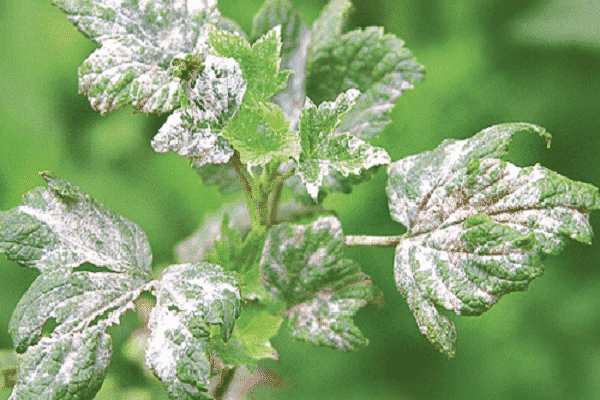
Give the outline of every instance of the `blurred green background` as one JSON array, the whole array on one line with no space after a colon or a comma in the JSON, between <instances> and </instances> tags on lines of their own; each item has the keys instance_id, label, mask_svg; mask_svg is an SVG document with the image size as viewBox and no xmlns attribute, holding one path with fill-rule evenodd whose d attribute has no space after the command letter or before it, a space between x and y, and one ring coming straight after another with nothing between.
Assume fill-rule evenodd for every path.
<instances>
[{"instance_id":1,"label":"blurred green background","mask_svg":"<svg viewBox=\"0 0 600 400\"><path fill-rule=\"evenodd\" d=\"M347 30L376 25L402 38L427 70L426 79L399 98L392 116L393 122L373 143L387 148L393 160L432 149L446 138L464 139L486 127L501 122L532 122L546 127L553 135L552 147L547 151L541 138L525 135L514 138L510 160L520 166L540 164L570 178L600 186L600 135L600 4L591 1L545 0L354 0L355 9ZM261 363L283 377L283 387L261 386L254 390L255 399L600 399L600 242L588 246L572 242L561 255L545 262L546 275L534 281L527 292L510 294L480 318L449 316L455 323L459 338L457 358L449 361L436 352L421 333L393 281L393 249L351 249L346 251L385 293L385 308L369 307L360 311L356 322L372 343L359 353L346 354L292 340L281 331L273 341L282 361ZM37 171L49 170L87 191L92 196L142 227L150 238L156 269L174 262L173 247L199 227L205 214L218 210L222 203L237 200L239 193L221 197L216 188L203 186L188 161L173 154L154 154L149 143L167 117L134 115L130 107L104 117L92 111L87 99L77 94L77 67L96 47L72 26L64 15L45 0L0 1L0 210L8 210L20 204L22 193L44 184ZM372 181L359 185L352 195L330 195L324 206L338 211L346 234L399 235L405 228L390 219L385 194L386 173L383 167ZM123 318L122 326L112 329L116 352L99 399L167 399L158 382L147 375L126 344L130 332L141 327L141 319L132 311ZM7 326L13 309L37 274L0 258L0 350L13 348ZM219 2L222 14L236 20L248 34L261 0L223 0ZM326 0L295 0L308 25L313 23ZM599 231L600 218L593 213L590 223ZM9 391L0 391L0 399L7 399Z\"/></svg>"}]
</instances>

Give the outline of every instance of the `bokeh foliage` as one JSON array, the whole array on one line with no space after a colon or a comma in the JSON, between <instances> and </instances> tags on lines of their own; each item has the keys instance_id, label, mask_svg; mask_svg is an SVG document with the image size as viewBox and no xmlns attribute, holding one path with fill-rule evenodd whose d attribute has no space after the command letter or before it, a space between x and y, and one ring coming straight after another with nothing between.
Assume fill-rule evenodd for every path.
<instances>
[{"instance_id":1,"label":"bokeh foliage","mask_svg":"<svg viewBox=\"0 0 600 400\"><path fill-rule=\"evenodd\" d=\"M377 25L403 39L427 72L426 79L398 99L391 123L372 145L386 148L393 160L435 148L444 138L465 139L481 129L502 122L530 122L543 126L553 135L552 148L546 150L542 139L529 135L515 136L509 160L521 167L538 163L574 180L600 185L600 131L600 40L597 35L598 8L587 2L552 0L405 0L356 0L348 29ZM282 359L263 363L285 378L285 388L258 387L254 398L269 399L552 399L600 399L600 317L600 247L594 240L592 246L572 242L560 256L545 261L546 275L532 284L527 292L511 294L489 312L479 317L459 318L449 315L461 333L458 357L450 362L436 352L419 332L404 300L397 292L393 278L393 249L347 249L345 256L354 259L384 292L385 306L380 310L360 310L356 322L371 344L358 353L346 354L291 340L283 328L272 342ZM155 270L174 262L173 246L194 231L205 215L238 198L239 193L222 196L215 187L205 187L188 161L173 154L159 155L150 148L150 140L166 120L167 115L146 117L127 108L103 117L92 110L87 99L77 94L77 68L95 47L47 0L1 1L0 5L0 210L17 207L24 192L43 185L37 171L49 170L78 186L115 211L140 225L147 232L154 252ZM345 234L399 235L405 230L390 218L384 189L387 175L382 167L373 180L358 186L352 195L333 194L323 204L338 211ZM115 355L99 399L166 399L159 382L150 378L131 355L128 334L142 325L137 315L129 312L115 332ZM0 263L0 349L12 348L7 326L13 308L37 274L2 259ZM248 34L262 0L219 1L221 13L237 21ZM294 0L308 24L313 22L326 0ZM592 213L591 224L597 229L600 218ZM8 397L8 391L0 391L0 400Z\"/></svg>"}]
</instances>

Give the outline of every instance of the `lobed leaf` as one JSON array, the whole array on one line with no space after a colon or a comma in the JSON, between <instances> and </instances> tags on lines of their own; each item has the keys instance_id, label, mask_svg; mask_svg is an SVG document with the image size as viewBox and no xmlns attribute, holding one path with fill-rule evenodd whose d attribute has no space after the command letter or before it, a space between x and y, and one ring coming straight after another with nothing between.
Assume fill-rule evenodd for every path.
<instances>
[{"instance_id":1,"label":"lobed leaf","mask_svg":"<svg viewBox=\"0 0 600 400\"><path fill-rule=\"evenodd\" d=\"M286 88L278 92L270 101L280 107L290 122L292 130L296 130L305 96L306 63L308 48L311 42L311 32L302 18L301 14L289 0L266 0L261 8L254 17L251 37L254 42L275 27L281 24L281 60L280 69L289 70L293 73L288 77Z\"/></svg>"},{"instance_id":2,"label":"lobed leaf","mask_svg":"<svg viewBox=\"0 0 600 400\"><path fill-rule=\"evenodd\" d=\"M164 270L158 289L153 292L157 300L156 305L151 314L149 324L152 333L149 338L146 353L146 362L164 385L171 399L209 399L208 386L211 375L211 366L207 356L219 356L227 367L239 364L253 365L253 361L243 350L239 341L232 339L232 335L235 321L240 315L241 297L240 290L234 277L224 272L220 266L204 263L173 265Z\"/></svg>"},{"instance_id":3,"label":"lobed leaf","mask_svg":"<svg viewBox=\"0 0 600 400\"><path fill-rule=\"evenodd\" d=\"M323 345L346 351L354 351L367 345L368 341L354 324L351 318L357 310L370 302L380 301L381 293L360 270L359 266L354 262L343 258L342 231L340 221L333 217L322 217L308 226L281 224L273 227L269 232L260 263L261 279L272 297L286 303L287 307L286 316L291 319L288 326L292 331L292 337L310 342L316 345Z\"/></svg>"},{"instance_id":4,"label":"lobed leaf","mask_svg":"<svg viewBox=\"0 0 600 400\"><path fill-rule=\"evenodd\" d=\"M11 399L32 398L40 396L50 399L92 399L101 386L112 350L107 328L119 321L120 316L133 307L133 302L145 289L151 278L151 255L147 237L139 227L98 202L85 192L48 172L41 174L48 184L48 188L37 188L24 195L22 205L10 211L0 212L0 251L5 252L8 258L24 266L37 268L41 273L18 303L10 322L10 330L18 353L22 353L20 371ZM55 324L48 337L42 337L43 328Z\"/></svg>"},{"instance_id":5,"label":"lobed leaf","mask_svg":"<svg viewBox=\"0 0 600 400\"><path fill-rule=\"evenodd\" d=\"M57 337L43 338L37 345L29 347L26 352L21 358L19 376L16 384L8 400L33 399L41 398L51 400L92 400L100 388L105 377L112 351L111 337L101 327L94 327L87 330Z\"/></svg>"},{"instance_id":6,"label":"lobed leaf","mask_svg":"<svg viewBox=\"0 0 600 400\"><path fill-rule=\"evenodd\" d=\"M267 101L286 86L290 71L280 72L281 26L278 25L258 40L251 46L245 39L234 33L213 30L210 34L210 42L220 56L233 58L240 64L244 78L248 83L245 99L239 111L226 126L222 134L240 154L240 160L247 165L249 172L254 165L264 165L274 159L285 161L291 157L297 159L299 152L298 135L289 129L290 123L281 109L276 105Z\"/></svg>"},{"instance_id":7,"label":"lobed leaf","mask_svg":"<svg viewBox=\"0 0 600 400\"><path fill-rule=\"evenodd\" d=\"M415 59L410 51L404 47L404 42L393 35L383 35L383 28L369 27L362 31L356 30L340 36L344 16L349 6L348 1L332 0L313 27L315 38L311 47L307 67L307 93L315 103L332 100L340 93L352 89L358 89L363 93L336 131L346 132L363 139L375 138L390 121L390 113L397 99L405 90L413 88L413 84L423 78L424 74L423 68Z\"/></svg>"},{"instance_id":8,"label":"lobed leaf","mask_svg":"<svg viewBox=\"0 0 600 400\"><path fill-rule=\"evenodd\" d=\"M522 168L496 158L506 154L512 136L519 131L535 132L545 137L549 146L550 136L543 128L528 124L505 124L491 127L466 140L446 140L435 150L406 158L390 165L387 191L392 218L408 227L407 238L396 248L395 273L398 289L405 296L422 332L436 348L448 357L455 356L456 334L452 323L437 311L437 306L454 311L459 315L478 315L486 311L505 294L526 289L530 281L544 273L540 262L550 254L559 254L567 237L589 244L593 234L588 220L590 211L600 209L600 195L594 186L568 179L539 165Z\"/></svg>"},{"instance_id":9,"label":"lobed leaf","mask_svg":"<svg viewBox=\"0 0 600 400\"><path fill-rule=\"evenodd\" d=\"M317 108L308 97L301 116L300 129L300 135L302 151L297 169L297 173L314 201L317 202L320 187L324 186L325 177L335 171L345 177L351 174L360 175L363 170L367 170L374 166L388 164L392 161L384 149L375 147L347 133L335 133L336 129L352 108L356 99L360 95L359 91L352 89L338 96L335 102L324 102Z\"/></svg>"},{"instance_id":10,"label":"lobed leaf","mask_svg":"<svg viewBox=\"0 0 600 400\"><path fill-rule=\"evenodd\" d=\"M204 24L213 24L218 22L220 14L216 7L216 1L181 1L159 0L150 2L91 0L82 1L70 0L52 0L53 4L59 7L79 30L100 46L79 68L79 92L89 97L92 108L103 113L116 110L127 104L131 104L140 112L167 112L177 107L180 101L179 90L181 79L174 79L169 69L174 56L192 53L202 38L201 29Z\"/></svg>"},{"instance_id":11,"label":"lobed leaf","mask_svg":"<svg viewBox=\"0 0 600 400\"><path fill-rule=\"evenodd\" d=\"M314 62L315 55L321 51L334 44L342 34L348 19L349 13L352 7L352 3L348 0L330 0L321 12L318 19L314 23L312 29L312 44L310 48L309 59L309 63Z\"/></svg>"}]
</instances>

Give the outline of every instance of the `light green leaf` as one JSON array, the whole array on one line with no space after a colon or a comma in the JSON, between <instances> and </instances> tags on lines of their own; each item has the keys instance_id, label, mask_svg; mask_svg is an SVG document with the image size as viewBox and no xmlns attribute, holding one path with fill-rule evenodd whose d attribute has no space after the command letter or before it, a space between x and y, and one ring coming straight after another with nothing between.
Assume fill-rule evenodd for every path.
<instances>
[{"instance_id":1,"label":"light green leaf","mask_svg":"<svg viewBox=\"0 0 600 400\"><path fill-rule=\"evenodd\" d=\"M246 164L249 172L253 166L264 165L271 161L286 162L289 158L298 159L300 152L300 139L297 132L289 131L289 123L282 111L277 105L270 103L259 103L254 107L242 106L238 115L233 118L227 126L223 134L234 148L240 152L240 159L242 163Z\"/></svg>"},{"instance_id":2,"label":"light green leaf","mask_svg":"<svg viewBox=\"0 0 600 400\"><path fill-rule=\"evenodd\" d=\"M213 47L216 53L222 57L235 59L240 65L244 79L248 82L247 90L252 102L264 102L268 100L281 90L285 89L287 79L292 71L280 71L281 31L281 26L279 25L272 29L258 40L251 47L246 39L235 33L208 28L209 34L209 42Z\"/></svg>"},{"instance_id":3,"label":"light green leaf","mask_svg":"<svg viewBox=\"0 0 600 400\"><path fill-rule=\"evenodd\" d=\"M101 46L79 68L79 81L80 93L89 97L92 108L103 113L114 110L131 103L140 112L167 112L177 107L180 100L179 93L180 79L174 79L170 68L172 59L177 55L193 53L198 43L202 41L201 29L205 23L214 24L219 20L220 14L216 7L216 2L192 1L177 2L162 0L147 2L129 1L109 2L101 0L52 0L85 35Z\"/></svg>"},{"instance_id":4,"label":"light green leaf","mask_svg":"<svg viewBox=\"0 0 600 400\"><path fill-rule=\"evenodd\" d=\"M304 102L305 95L306 61L309 46L311 42L311 32L302 18L301 14L289 0L266 0L261 8L254 17L251 37L254 42L276 26L281 24L281 63L280 68L284 70L291 70L292 74L287 81L287 87L276 94L270 101L281 108L289 121L291 121L291 129L296 130L301 111L301 106Z\"/></svg>"},{"instance_id":5,"label":"light green leaf","mask_svg":"<svg viewBox=\"0 0 600 400\"><path fill-rule=\"evenodd\" d=\"M240 152L240 160L251 170L251 166L264 165L272 160L285 161L291 157L297 159L300 149L296 132L289 131L289 123L280 107L267 101L286 86L290 71L280 72L281 26L277 25L251 46L244 38L236 34L212 29L209 35L210 43L219 55L235 59L241 66L243 77L248 84L243 103L237 115L232 118L222 132L223 135L235 149Z\"/></svg>"},{"instance_id":6,"label":"light green leaf","mask_svg":"<svg viewBox=\"0 0 600 400\"><path fill-rule=\"evenodd\" d=\"M245 351L252 357L257 360L268 358L276 358L276 352L273 348L270 342L271 338L276 335L283 320L283 315L273 315L271 311L259 301L254 301L244 305L241 318L237 321L235 329L235 337L239 338Z\"/></svg>"},{"instance_id":7,"label":"light green leaf","mask_svg":"<svg viewBox=\"0 0 600 400\"><path fill-rule=\"evenodd\" d=\"M328 41L315 43L311 49L312 58L308 60L307 69L308 75L306 89L308 96L316 103L334 100L337 95L350 89L358 89L363 93L336 131L346 132L363 139L375 138L390 121L390 113L398 97L402 95L403 91L412 88L414 83L422 79L424 74L423 68L415 59L410 51L403 46L404 42L393 35L383 35L383 28L369 27L362 31L358 30L339 36L332 40L329 33L325 35ZM331 21L322 20L319 30L339 31L340 27L338 18Z\"/></svg>"},{"instance_id":8,"label":"light green leaf","mask_svg":"<svg viewBox=\"0 0 600 400\"><path fill-rule=\"evenodd\" d=\"M224 272L222 268L216 265L204 263L173 265L164 270L160 283L154 292L157 302L150 316L149 327L152 331L147 344L146 355L146 362L164 385L171 399L211 399L207 393L211 369L207 355L218 356L228 368L238 364L247 364L251 366L253 362L242 349L239 341L231 339L235 321L240 315L241 297L240 290L234 277Z\"/></svg>"},{"instance_id":9,"label":"light green leaf","mask_svg":"<svg viewBox=\"0 0 600 400\"><path fill-rule=\"evenodd\" d=\"M301 116L300 129L300 134L302 149L297 172L312 198L317 202L320 187L324 186L325 178L334 170L346 177L351 174L360 175L363 170L367 170L374 166L390 164L391 160L385 149L375 147L347 133L335 133L343 118L352 108L356 99L360 95L359 91L351 89L345 93L338 96L335 102L324 102L317 108L308 97Z\"/></svg>"},{"instance_id":10,"label":"light green leaf","mask_svg":"<svg viewBox=\"0 0 600 400\"><path fill-rule=\"evenodd\" d=\"M359 266L354 262L343 258L342 231L340 221L333 217L322 217L310 225L296 225L280 224L270 229L264 249L260 266L261 277L272 297L286 303L287 307L286 316L291 319L289 326L294 338L346 351L354 351L367 345L368 341L354 324L351 318L357 310L368 303L381 300L381 293L361 271Z\"/></svg>"},{"instance_id":11,"label":"light green leaf","mask_svg":"<svg viewBox=\"0 0 600 400\"><path fill-rule=\"evenodd\" d=\"M456 336L453 324L435 308L440 307L465 315L478 315L486 311L505 294L526 289L530 281L544 272L540 262L550 254L559 254L567 237L589 244L593 234L588 220L590 211L600 209L600 195L594 186L568 179L539 165L522 168L496 158L506 154L512 136L519 131L533 132L545 137L549 146L550 136L543 128L528 124L505 124L491 127L466 140L446 140L435 150L406 158L390 165L387 191L392 218L408 227L407 238L396 248L395 273L398 289L405 296L422 332L436 348L448 357L454 357Z\"/></svg>"},{"instance_id":12,"label":"light green leaf","mask_svg":"<svg viewBox=\"0 0 600 400\"><path fill-rule=\"evenodd\" d=\"M46 171L42 176L48 182L48 188L37 188L24 195L22 205L10 211L0 212L0 251L5 252L8 258L25 266L37 268L41 273L18 303L10 322L10 329L18 353L23 353L18 379L11 399L35 397L42 394L50 399L92 399L101 386L111 352L110 337L105 331L108 327L119 323L120 316L133 307L133 302L145 289L151 278L151 255L147 237L139 227L98 202L76 187ZM43 328L55 325L48 337L42 337Z\"/></svg>"}]
</instances>

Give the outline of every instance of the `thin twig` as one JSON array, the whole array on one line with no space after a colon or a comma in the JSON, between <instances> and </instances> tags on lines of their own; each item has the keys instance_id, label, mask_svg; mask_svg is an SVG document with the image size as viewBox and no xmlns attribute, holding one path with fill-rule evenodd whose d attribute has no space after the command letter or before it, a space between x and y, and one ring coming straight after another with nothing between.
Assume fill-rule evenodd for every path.
<instances>
[{"instance_id":1,"label":"thin twig","mask_svg":"<svg viewBox=\"0 0 600 400\"><path fill-rule=\"evenodd\" d=\"M396 247L401 241L405 239L406 235L398 236L360 236L348 235L343 237L343 244L348 247L362 246L379 247Z\"/></svg>"}]
</instances>

